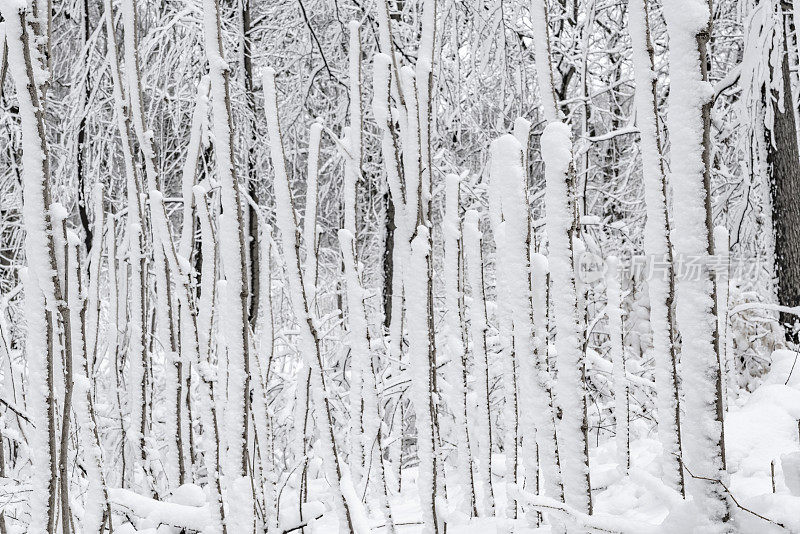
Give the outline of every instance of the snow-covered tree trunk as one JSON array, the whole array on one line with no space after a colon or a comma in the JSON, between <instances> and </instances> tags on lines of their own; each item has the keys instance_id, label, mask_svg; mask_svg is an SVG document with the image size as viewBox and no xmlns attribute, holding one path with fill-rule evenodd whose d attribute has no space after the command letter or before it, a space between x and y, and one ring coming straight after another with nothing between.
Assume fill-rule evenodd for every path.
<instances>
[{"instance_id":1,"label":"snow-covered tree trunk","mask_svg":"<svg viewBox=\"0 0 800 534\"><path fill-rule=\"evenodd\" d=\"M423 221L427 221L431 218L432 202L433 172L432 168L433 160L431 136L434 132L433 101L433 70L436 53L435 49L437 38L437 0L423 0L419 49L418 53L419 57L415 67L416 92L418 124L420 167L420 211Z\"/></svg>"},{"instance_id":2,"label":"snow-covered tree trunk","mask_svg":"<svg viewBox=\"0 0 800 534\"><path fill-rule=\"evenodd\" d=\"M15 84L22 130L23 196L22 218L26 231L25 248L28 267L24 277L26 298L26 319L28 324L27 347L30 383L45 386L31 388L31 406L35 424L31 438L33 457L33 491L30 501L31 522L28 531L37 534L41 532L53 533L56 527L57 463L54 358L56 321L55 308L64 305L61 284L58 276L51 209L50 176L43 107L39 95L31 53L32 43L27 25L26 2L14 1L0 4L0 11L4 17L9 69Z\"/></svg>"},{"instance_id":3,"label":"snow-covered tree trunk","mask_svg":"<svg viewBox=\"0 0 800 534\"><path fill-rule=\"evenodd\" d=\"M729 327L729 306L731 277L730 238L727 229L723 226L715 226L713 234L716 257L716 289L717 323L719 342L719 359L722 387L723 391L722 395L725 411L728 411L729 402L736 389L736 371L732 353L733 349L731 329Z\"/></svg>"},{"instance_id":4,"label":"snow-covered tree trunk","mask_svg":"<svg viewBox=\"0 0 800 534\"><path fill-rule=\"evenodd\" d=\"M122 346L119 342L121 335L120 325L125 324L124 315L126 309L125 302L126 284L127 278L120 271L120 263L116 235L117 221L112 215L108 220L106 237L107 263L109 270L108 278L109 292L109 325L105 332L108 337L108 358L113 358L113 372L116 391L115 396L117 421L120 428L120 440L123 445L120 452L120 463L119 478L109 478L109 485L116 484L121 487L126 487L129 481L127 455L124 447L128 442L125 420L123 416L123 403L122 370L120 366Z\"/></svg>"},{"instance_id":5,"label":"snow-covered tree trunk","mask_svg":"<svg viewBox=\"0 0 800 534\"><path fill-rule=\"evenodd\" d=\"M362 149L361 59L360 26L356 20L349 23L349 98L350 102L349 117L350 125L347 129L346 144L349 152L345 164L343 195L343 206L344 230L349 233L355 246L357 242L357 184L361 171ZM351 325L352 340L357 345L351 345L350 402L350 452L349 463L356 484L360 484L365 466L364 433L364 398L367 393L364 390L364 376L369 366L369 346L358 346L366 341L366 317L364 317L364 324ZM347 321L359 321L348 308ZM345 274L345 285L349 288L352 281ZM358 254L354 248L354 262ZM339 238L341 246L342 236L340 232ZM343 265L346 272L349 266ZM348 307L352 305L348 299Z\"/></svg>"},{"instance_id":6,"label":"snow-covered tree trunk","mask_svg":"<svg viewBox=\"0 0 800 534\"><path fill-rule=\"evenodd\" d=\"M388 188L390 192L395 226L393 233L391 296L391 308L389 326L389 354L397 362L402 360L403 335L405 315L405 299L404 278L408 260L410 239L416 219L416 213L411 214L406 197L417 198L408 188L410 176L404 180L405 176L403 165L406 160L401 153L401 143L406 137L399 135L394 125L393 112L398 111L401 116L401 123L405 122L404 105L390 107L389 95L393 92L399 94L401 86L398 72L389 55L382 53L374 55L373 74L373 114L381 132L381 150ZM402 462L404 425L400 423L399 430L401 437L393 449L398 471L398 485L402 488ZM387 19L381 26L381 39L388 39L388 14ZM404 410L404 399L398 399L401 420ZM392 66L396 75L392 75Z\"/></svg>"},{"instance_id":7,"label":"snow-covered tree trunk","mask_svg":"<svg viewBox=\"0 0 800 534\"><path fill-rule=\"evenodd\" d=\"M308 146L309 152L307 165L306 188L306 198L303 225L303 240L305 247L305 261L303 267L303 280L311 299L312 303L316 301L316 287L319 267L318 262L318 230L317 226L318 212L318 187L319 157L322 129L322 122L316 121L309 127L309 139Z\"/></svg>"},{"instance_id":8,"label":"snow-covered tree trunk","mask_svg":"<svg viewBox=\"0 0 800 534\"><path fill-rule=\"evenodd\" d=\"M790 63L787 51L788 45L782 37L785 25L783 9L780 2L758 2L758 8L767 11L774 27L770 29L773 38L767 45L769 49L768 81L762 91L762 97L766 102L765 107L767 111L764 116L766 139L764 140L771 201L771 219L773 234L775 278L778 301L783 306L800 306L800 250L800 206L796 201L800 191L800 167L796 164L800 157L798 146L797 111L793 106L794 99L790 77ZM800 328L795 314L780 312L780 322L784 325L787 340L796 343L800 340ZM761 37L753 35L753 41Z\"/></svg>"},{"instance_id":9,"label":"snow-covered tree trunk","mask_svg":"<svg viewBox=\"0 0 800 534\"><path fill-rule=\"evenodd\" d=\"M101 533L103 529L103 514L111 515L111 508L103 468L102 446L97 425L98 421L92 396L93 378L90 374L87 359L86 313L87 309L79 261L79 248L80 240L74 232L69 231L67 237L67 246L68 284L67 295L72 327L73 354L80 367L80 373L74 375L74 408L78 430L78 442L83 446L88 483L86 503L82 525L86 533Z\"/></svg>"},{"instance_id":10,"label":"snow-covered tree trunk","mask_svg":"<svg viewBox=\"0 0 800 534\"><path fill-rule=\"evenodd\" d=\"M386 99L385 110L374 114L375 119L381 130L381 149L387 174L390 166L399 166L397 135L393 120L385 120L393 115L400 125L402 131L405 127L405 105L399 81L399 73L390 21L388 0L380 0L376 7L378 26L379 53L374 56L375 65L373 89L376 103ZM403 299L402 294L402 273L398 271L397 238L396 234L398 225L402 225L402 200L391 193L387 197L385 219L384 282L383 286L384 300L384 323L390 335L389 344L391 354L399 359L401 340L394 333L401 331ZM389 93L397 105L390 110L388 106ZM394 161L386 159L390 154Z\"/></svg>"},{"instance_id":11,"label":"snow-covered tree trunk","mask_svg":"<svg viewBox=\"0 0 800 534\"><path fill-rule=\"evenodd\" d=\"M306 198L302 234L305 247L305 259L302 269L303 284L309 303L309 310L320 311L317 300L318 292L317 288L319 273L318 212L318 200L319 157L322 129L322 122L316 121L309 127L309 152L307 164L306 189ZM304 358L297 374L296 382L295 405L294 409L297 420L302 421L302 425L297 425L299 451L304 459L301 477L301 488L298 494L298 504L301 519L305 519L303 513L303 504L307 496L308 472L310 445L314 440L314 427L311 413L312 409L309 392L311 375L308 365Z\"/></svg>"},{"instance_id":12,"label":"snow-covered tree trunk","mask_svg":"<svg viewBox=\"0 0 800 534\"><path fill-rule=\"evenodd\" d=\"M533 317L531 266L529 257L530 227L528 212L527 185L523 168L524 152L516 137L508 134L492 142L491 186L499 198L503 220L502 237L498 247L498 263L502 265L502 274L506 279L507 293L503 298L507 299L513 326L513 343L519 365L520 417L522 439L538 444L543 470L546 479L545 494L554 499L563 499L563 489L557 451L555 417L553 412L546 361L543 357L542 343L546 344L546 333L544 340L536 340ZM528 476L534 477L538 470L535 447L526 449L527 453L523 458Z\"/></svg>"},{"instance_id":13,"label":"snow-covered tree trunk","mask_svg":"<svg viewBox=\"0 0 800 534\"><path fill-rule=\"evenodd\" d=\"M619 260L614 256L610 256L606 261L607 268L606 279L607 304L606 311L609 323L610 348L613 368L614 412L616 439L616 452L620 473L627 474L630 468L630 403L628 382L626 372L625 351L623 341L623 321L622 294L619 269Z\"/></svg>"},{"instance_id":14,"label":"snow-covered tree trunk","mask_svg":"<svg viewBox=\"0 0 800 534\"><path fill-rule=\"evenodd\" d=\"M260 294L258 299L260 308L257 317L255 350L250 353L255 360L256 365L250 368L256 371L254 387L253 413L255 436L258 444L264 512L264 523L268 532L276 531L278 524L278 474L274 467L275 460L271 415L269 408L268 388L270 384L273 360L275 353L274 313L272 291L272 228L261 219L260 223L261 229L259 239L261 265L258 271L260 279L258 286Z\"/></svg>"},{"instance_id":15,"label":"snow-covered tree trunk","mask_svg":"<svg viewBox=\"0 0 800 534\"><path fill-rule=\"evenodd\" d=\"M410 397L415 415L415 424L417 431L417 452L419 459L419 468L417 482L422 510L423 524L423 532L428 534L438 532L435 483L436 471L436 451L432 412L433 406L431 376L429 366L430 341L428 334L427 276L419 275L427 272L429 253L430 255L428 228L420 225L411 245L411 256L408 271L417 275L407 277L405 284L408 312L409 343L411 380Z\"/></svg>"},{"instance_id":16,"label":"snow-covered tree trunk","mask_svg":"<svg viewBox=\"0 0 800 534\"><path fill-rule=\"evenodd\" d=\"M27 325L27 350L42 356L39 362L34 356L28 359L28 380L46 384L47 388L35 389L31 392L28 404L35 426L29 437L31 445L35 447L32 462L36 468L32 480L34 489L29 501L31 521L28 527L30 532L52 534L55 530L56 505L54 500L58 490L57 485L54 399L53 386L52 352L48 350L48 323L45 310L45 300L34 271L28 267L21 274L25 292L25 310Z\"/></svg>"},{"instance_id":17,"label":"snow-covered tree trunk","mask_svg":"<svg viewBox=\"0 0 800 534\"><path fill-rule=\"evenodd\" d=\"M531 0L531 20L533 25L535 66L537 71L537 80L539 88L539 94L545 119L548 123L559 120L559 113L556 98L552 60L551 38L548 17L548 9L546 0Z\"/></svg>"},{"instance_id":18,"label":"snow-covered tree trunk","mask_svg":"<svg viewBox=\"0 0 800 534\"><path fill-rule=\"evenodd\" d=\"M103 254L103 232L104 224L103 189L102 184L96 182L92 193L94 212L91 252L89 262L89 283L87 295L87 319L86 329L87 343L86 356L90 373L93 377L97 358L97 347L101 331L100 316L101 302L99 292L102 260ZM90 390L91 395L95 393Z\"/></svg>"},{"instance_id":19,"label":"snow-covered tree trunk","mask_svg":"<svg viewBox=\"0 0 800 534\"><path fill-rule=\"evenodd\" d=\"M505 432L502 440L506 466L506 484L509 489L517 483L519 446L519 409L517 366L517 355L514 336L514 321L511 295L514 290L510 278L514 275L507 270L509 266L505 261L508 248L505 235L506 227L505 222L496 222L502 220L498 195L490 195L490 212L498 214L489 218L493 221L492 227L497 250L497 321L501 346L500 350L501 384L504 400L501 415ZM511 519L516 518L516 500L512 498L507 501L506 516Z\"/></svg>"},{"instance_id":20,"label":"snow-covered tree trunk","mask_svg":"<svg viewBox=\"0 0 800 534\"><path fill-rule=\"evenodd\" d=\"M145 477L143 470L147 459L145 443L147 427L147 374L149 354L147 347L147 333L145 328L147 321L147 312L144 305L146 288L146 260L143 253L144 245L143 228L144 214L141 200L142 188L135 169L131 119L128 111L118 55L111 0L105 0L105 23L109 45L108 52L113 88L114 111L121 142L126 183L126 193L128 204L127 227L128 252L130 268L130 281L126 287L130 310L128 324L128 344L129 378L128 382L131 419L126 433L133 446L134 456L133 482L136 487L144 487ZM127 322L119 321L119 326Z\"/></svg>"},{"instance_id":21,"label":"snow-covered tree trunk","mask_svg":"<svg viewBox=\"0 0 800 534\"><path fill-rule=\"evenodd\" d=\"M664 3L664 13L670 40L670 84L668 126L671 137L671 183L674 195L675 221L673 236L676 260L682 262L697 262L704 266L699 273L692 269L686 269L676 277L676 319L682 342L681 357L686 419L683 424L683 466L691 477L687 482L687 488L710 523L718 525L729 521L731 513L724 490L718 481L725 476L725 461L721 390L718 356L718 332L715 311L715 282L707 264L714 251L711 223L710 172L710 113L712 89L708 81L708 59L706 49L710 34L710 4L704 0L669 0Z\"/></svg>"},{"instance_id":22,"label":"snow-covered tree trunk","mask_svg":"<svg viewBox=\"0 0 800 534\"><path fill-rule=\"evenodd\" d=\"M366 464L365 459L365 440L368 436L364 432L364 407L366 396L374 393L365 390L365 378L366 370L361 366L369 366L370 356L369 338L367 320L363 302L363 290L358 278L357 268L355 264L355 237L347 229L341 229L339 233L339 240L344 260L345 280L345 285L347 296L347 308L348 334L347 343L353 363L351 372L356 376L352 376L351 381L359 383L358 391L350 393L357 395L358 399L356 403L351 403L351 419L351 433L350 440L359 442L351 447L351 453L356 456L351 458L351 471L361 473ZM356 483L361 483L360 478Z\"/></svg>"},{"instance_id":23,"label":"snow-covered tree trunk","mask_svg":"<svg viewBox=\"0 0 800 534\"><path fill-rule=\"evenodd\" d=\"M535 411L536 423L536 441L542 482L536 479L537 485L544 495L558 501L564 502L564 487L558 443L558 430L556 424L549 357L548 311L549 305L549 266L547 258L540 253L530 253L531 271L531 287L532 316L534 325L536 356L536 375L540 386L536 398L538 406ZM565 526L556 515L550 515L549 520L553 532L562 532ZM529 517L529 523L539 519Z\"/></svg>"},{"instance_id":24,"label":"snow-covered tree trunk","mask_svg":"<svg viewBox=\"0 0 800 534\"><path fill-rule=\"evenodd\" d=\"M219 251L217 237L207 205L205 188L201 185L196 185L193 190L200 224L202 265L200 275L201 282L199 303L197 307L197 315L189 314L188 327L194 326L196 342L191 338L192 342L197 344L197 361L194 366L200 378L199 412L203 427L208 430L202 434L201 445L205 467L208 473L209 483L205 491L209 498L210 524L208 528L212 534L225 534L229 532L225 505L226 497L223 493L221 461L221 443L219 413L215 390L218 377L211 361L211 350L214 314L213 309L217 301L217 290Z\"/></svg>"},{"instance_id":25,"label":"snow-covered tree trunk","mask_svg":"<svg viewBox=\"0 0 800 534\"><path fill-rule=\"evenodd\" d=\"M68 261L68 248L66 222L67 212L60 203L51 203L51 216L55 235L56 253L64 300L57 305L61 322L61 365L64 379L63 392L60 444L59 449L59 492L62 527L62 532L69 532L71 526L69 517L71 513L69 460L72 414L72 403L74 387L73 360L76 351L81 349L80 341L72 337L76 332L74 328L72 306L78 307L79 298L74 299L70 292L69 271L73 268Z\"/></svg>"},{"instance_id":26,"label":"snow-covered tree trunk","mask_svg":"<svg viewBox=\"0 0 800 534\"><path fill-rule=\"evenodd\" d=\"M275 170L276 220L280 231L290 293L290 304L300 327L302 347L307 363L311 369L311 382L310 389L314 396L314 405L322 412L319 418L324 458L323 462L333 493L333 505L339 520L340 528L352 534L363 534L351 514L351 504L344 497L343 486L351 484L349 474L345 474L336 448L333 424L318 335L310 313L303 283L300 259L300 243L286 167L279 120L274 69L267 68L264 75L265 108L269 129L271 159Z\"/></svg>"},{"instance_id":27,"label":"snow-covered tree trunk","mask_svg":"<svg viewBox=\"0 0 800 534\"><path fill-rule=\"evenodd\" d=\"M662 149L662 140L657 120L657 105L658 99L654 61L654 51L651 39L648 0L629 0L629 29L631 38L636 89L635 102L642 155L643 178L647 213L644 238L644 250L650 261L659 267L658 272L648 280L650 303L650 322L652 326L657 398L658 435L662 445L662 461L665 483L680 492L684 493L684 479L681 467L680 412L675 348L673 327L674 267L666 200L667 188Z\"/></svg>"},{"instance_id":28,"label":"snow-covered tree trunk","mask_svg":"<svg viewBox=\"0 0 800 534\"><path fill-rule=\"evenodd\" d=\"M221 252L225 274L226 286L223 309L220 315L226 335L229 397L226 408L226 436L228 440L224 475L230 477L226 491L233 492L230 502L232 519L242 532L253 530L254 524L251 484L247 477L249 469L248 437L250 401L249 374L250 348L248 310L248 276L242 196L235 169L233 140L234 136L229 83L229 67L224 58L219 0L204 0L205 53L209 64L212 120L218 178L221 183L222 208L224 212L219 228Z\"/></svg>"},{"instance_id":29,"label":"snow-covered tree trunk","mask_svg":"<svg viewBox=\"0 0 800 534\"><path fill-rule=\"evenodd\" d=\"M374 467L377 472L377 482L380 499L388 529L393 530L394 524L387 497L387 488L383 461L378 459L382 455L379 410L375 379L376 357L371 346L364 292L355 257L355 238L347 229L340 229L338 235L343 258L347 296L347 307L349 324L348 331L348 343L354 358L364 359L368 366L361 376L362 384L363 440L361 446L366 457L365 466ZM368 489L370 485L369 475L365 472L362 484ZM373 441L378 443L377 455L372 453Z\"/></svg>"},{"instance_id":30,"label":"snow-covered tree trunk","mask_svg":"<svg viewBox=\"0 0 800 534\"><path fill-rule=\"evenodd\" d=\"M389 96L392 91L398 92L400 84L392 76L392 59L385 53L375 54L373 68L373 94L372 111L381 133L381 153L394 212L395 227L393 238L391 294L391 319L389 325L389 354L398 361L402 354L403 316L403 275L408 252L408 244L416 218L414 213L414 222L406 204L406 195L412 196L407 187L404 194L401 172L404 161L400 152L401 141L395 128L392 113L398 107L389 107Z\"/></svg>"},{"instance_id":31,"label":"snow-covered tree trunk","mask_svg":"<svg viewBox=\"0 0 800 534\"><path fill-rule=\"evenodd\" d=\"M257 208L259 182L256 170L256 160L258 140L256 129L256 95L254 84L256 78L253 73L253 56L255 49L252 33L253 29L253 18L256 2L252 0L245 0L238 3L238 12L241 31L238 52L241 68L239 69L240 81L244 89L246 102L247 118L241 122L241 138L245 154L243 162L246 192L253 203L248 202L246 209L246 244L249 294L248 299L248 316L252 329L256 326L260 305L259 298L261 294L259 288L261 263L259 241L260 214Z\"/></svg>"},{"instance_id":32,"label":"snow-covered tree trunk","mask_svg":"<svg viewBox=\"0 0 800 534\"><path fill-rule=\"evenodd\" d=\"M483 501L478 509L483 516L490 516L494 514L495 501L491 475L492 469L493 443L491 421L491 409L486 334L488 327L484 279L483 259L481 254L482 236L479 227L480 216L476 210L470 210L465 213L464 228L464 252L468 282L471 290L471 299L468 307L470 320L469 330L474 368L476 398L476 430L473 434L475 438L473 442L477 452L473 454L478 462L477 468L478 476L483 492Z\"/></svg>"},{"instance_id":33,"label":"snow-covered tree trunk","mask_svg":"<svg viewBox=\"0 0 800 534\"><path fill-rule=\"evenodd\" d=\"M571 187L573 179L571 131L565 123L551 122L545 129L541 141L546 180L546 220L549 252L548 256L553 294L558 296L554 301L558 379L556 397L561 420L558 429L559 454L562 461L566 503L581 512L592 514L592 501L589 470L587 409L586 405L585 360L583 349L584 334L580 324L574 264L574 242L577 238L577 224Z\"/></svg>"},{"instance_id":34,"label":"snow-covered tree trunk","mask_svg":"<svg viewBox=\"0 0 800 534\"><path fill-rule=\"evenodd\" d=\"M438 4L437 0L424 0L422 4L421 29L418 56L414 71L418 120L419 172L418 223L429 226L428 230L427 307L428 356L430 411L433 439L433 474L432 487L435 498L444 501L447 497L447 489L444 478L444 458L442 449L439 445L441 441L439 421L439 409L440 389L438 383L438 369L434 304L434 230L432 222L434 180L433 171L433 137L435 133L434 96L434 67L437 57L436 43L437 45ZM441 520L434 507L434 530L437 534L445 526L439 524Z\"/></svg>"},{"instance_id":35,"label":"snow-covered tree trunk","mask_svg":"<svg viewBox=\"0 0 800 534\"><path fill-rule=\"evenodd\" d=\"M448 399L454 416L454 429L456 443L462 444L463 448L456 452L456 478L463 489L464 497L460 505L463 512L467 514L474 514L476 509L473 467L472 466L472 448L467 415L466 350L462 341L463 323L462 303L463 295L460 285L461 227L459 214L460 182L458 175L447 175L446 180L445 212L443 221L444 245L444 264L443 275L445 287L445 314L449 362L447 379L451 393Z\"/></svg>"},{"instance_id":36,"label":"snow-covered tree trunk","mask_svg":"<svg viewBox=\"0 0 800 534\"><path fill-rule=\"evenodd\" d=\"M507 489L517 484L519 445L519 421L520 407L518 395L518 363L520 347L516 346L515 315L518 311L514 307L514 290L526 291L516 285L520 280L515 277L519 274L512 263L514 254L511 249L518 244L515 239L516 235L512 235L509 242L506 235L509 225L513 234L519 221L509 222L505 220L503 201L505 197L505 189L509 184L503 180L510 174L509 181L522 178L515 167L511 171L507 166L510 162L505 158L512 158L511 165L518 163L520 172L522 167L522 151L512 151L511 155L503 152L503 142L517 141L513 136L509 135L493 142L491 152L489 211L497 253L496 267L497 273L497 319L501 345L502 386L504 398L502 417L505 433L503 441L505 456ZM510 498L507 503L506 515L510 518L516 518L517 506L515 499ZM519 252L527 254L527 246L523 244Z\"/></svg>"}]
</instances>

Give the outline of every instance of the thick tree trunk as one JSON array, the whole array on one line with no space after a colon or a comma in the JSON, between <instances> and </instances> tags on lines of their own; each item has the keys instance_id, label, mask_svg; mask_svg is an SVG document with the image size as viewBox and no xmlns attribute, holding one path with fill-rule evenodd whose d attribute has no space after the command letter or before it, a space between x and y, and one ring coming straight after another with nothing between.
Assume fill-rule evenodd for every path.
<instances>
[{"instance_id":1,"label":"thick tree trunk","mask_svg":"<svg viewBox=\"0 0 800 534\"><path fill-rule=\"evenodd\" d=\"M781 305L796 306L800 304L800 200L800 170L795 117L791 106L792 98L788 58L784 44L780 73L783 85L783 109L775 105L774 120L771 138L767 138L767 155L772 203L772 219L774 235L774 255L778 300ZM786 326L786 339L796 343L800 338L795 324L797 319L793 314L780 313L780 322ZM777 99L777 92L773 91L772 98Z\"/></svg>"}]
</instances>

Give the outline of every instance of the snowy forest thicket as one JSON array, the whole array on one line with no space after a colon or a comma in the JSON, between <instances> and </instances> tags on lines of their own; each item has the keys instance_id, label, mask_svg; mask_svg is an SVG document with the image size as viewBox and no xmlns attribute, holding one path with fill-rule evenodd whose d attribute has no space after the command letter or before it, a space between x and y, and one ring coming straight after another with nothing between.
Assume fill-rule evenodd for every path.
<instances>
[{"instance_id":1,"label":"snowy forest thicket","mask_svg":"<svg viewBox=\"0 0 800 534\"><path fill-rule=\"evenodd\" d=\"M0 534L187 534L800 533L800 296L800 152L798 148L800 6L784 0L0 0Z\"/></svg>"}]
</instances>

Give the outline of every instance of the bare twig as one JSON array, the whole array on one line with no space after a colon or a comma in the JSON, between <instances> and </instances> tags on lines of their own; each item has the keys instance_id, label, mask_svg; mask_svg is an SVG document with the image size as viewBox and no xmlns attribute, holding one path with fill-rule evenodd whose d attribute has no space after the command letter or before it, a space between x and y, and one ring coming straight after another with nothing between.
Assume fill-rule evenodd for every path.
<instances>
[{"instance_id":1,"label":"bare twig","mask_svg":"<svg viewBox=\"0 0 800 534\"><path fill-rule=\"evenodd\" d=\"M6 400L0 397L0 404L4 406L10 410L18 417L22 419L29 424L35 428L34 424L28 415L23 411L19 409L13 404Z\"/></svg>"},{"instance_id":2,"label":"bare twig","mask_svg":"<svg viewBox=\"0 0 800 534\"><path fill-rule=\"evenodd\" d=\"M681 459L681 464L688 474L695 479L718 483L725 491L733 502L738 508L755 516L763 520L781 527L787 530L789 529L783 524L777 521L772 520L740 504L733 494L731 492L725 483L718 479L696 475L695 476Z\"/></svg>"},{"instance_id":3,"label":"bare twig","mask_svg":"<svg viewBox=\"0 0 800 534\"><path fill-rule=\"evenodd\" d=\"M345 84L334 75L330 68L320 42L313 28L309 19L304 5L302 0L297 0L300 7L303 18L318 49L326 69L331 79L332 79L344 86Z\"/></svg>"},{"instance_id":4,"label":"bare twig","mask_svg":"<svg viewBox=\"0 0 800 534\"><path fill-rule=\"evenodd\" d=\"M315 517L308 519L293 527L283 530L281 534L287 534L294 531L302 529L308 526L311 522L321 518L323 514L320 514Z\"/></svg>"}]
</instances>

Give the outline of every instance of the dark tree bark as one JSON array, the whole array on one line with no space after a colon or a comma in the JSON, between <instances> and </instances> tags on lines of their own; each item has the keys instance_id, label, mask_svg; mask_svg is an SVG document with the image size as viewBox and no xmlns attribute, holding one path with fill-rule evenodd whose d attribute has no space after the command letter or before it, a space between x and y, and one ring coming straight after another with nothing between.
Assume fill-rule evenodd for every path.
<instances>
[{"instance_id":1,"label":"dark tree bark","mask_svg":"<svg viewBox=\"0 0 800 534\"><path fill-rule=\"evenodd\" d=\"M250 0L243 0L242 5L243 60L245 92L248 108L247 142L248 146L245 160L248 195L254 202L258 202L258 184L255 169L255 124L251 121L255 114L255 105L253 89L253 79L252 56L250 35L252 17L251 12ZM254 206L248 202L248 223L246 231L249 262L249 284L250 290L248 316L251 327L255 328L259 311L260 256L259 241L259 225L258 214Z\"/></svg>"},{"instance_id":2,"label":"dark tree bark","mask_svg":"<svg viewBox=\"0 0 800 534\"><path fill-rule=\"evenodd\" d=\"M784 44L780 74L782 78L784 105L782 111L775 101L779 97L773 90L772 95L775 111L772 135L767 137L767 155L772 203L772 220L774 236L774 258L777 281L777 294L780 305L791 306L800 305L800 199L800 158L798 148L795 118L793 110L788 55ZM800 339L795 325L797 319L793 314L780 313L780 322L786 326L786 340L797 343Z\"/></svg>"},{"instance_id":3,"label":"dark tree bark","mask_svg":"<svg viewBox=\"0 0 800 534\"><path fill-rule=\"evenodd\" d=\"M89 72L91 71L87 68L86 72L83 99L84 112L78 125L77 142L77 158L76 163L78 187L78 203L77 207L81 225L84 231L84 241L87 257L92 249L93 234L87 211L86 192L86 171L84 163L86 148L86 119L85 106L89 103L91 82ZM83 0L82 21L83 42L85 46L91 36L90 27L89 4L88 0Z\"/></svg>"},{"instance_id":4,"label":"dark tree bark","mask_svg":"<svg viewBox=\"0 0 800 534\"><path fill-rule=\"evenodd\" d=\"M392 302L394 297L392 280L394 276L393 269L394 237L395 227L395 212L394 205L388 191L385 196L385 234L383 264L383 297L384 327L388 333L392 318Z\"/></svg>"}]
</instances>

